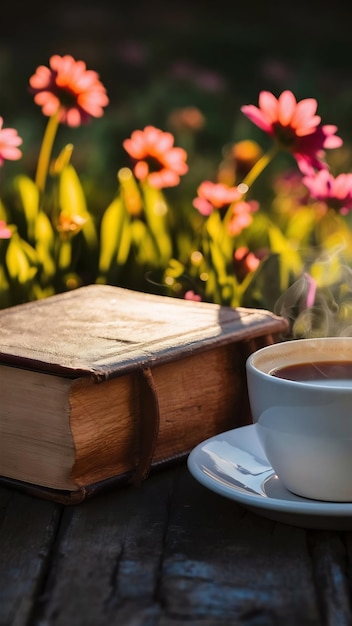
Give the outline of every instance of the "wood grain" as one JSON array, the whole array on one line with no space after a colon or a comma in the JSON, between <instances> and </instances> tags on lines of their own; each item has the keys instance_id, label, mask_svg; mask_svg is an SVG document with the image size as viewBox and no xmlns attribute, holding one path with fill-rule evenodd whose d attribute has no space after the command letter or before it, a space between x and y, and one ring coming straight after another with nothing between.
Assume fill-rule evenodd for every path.
<instances>
[{"instance_id":1,"label":"wood grain","mask_svg":"<svg viewBox=\"0 0 352 626\"><path fill-rule=\"evenodd\" d=\"M0 489L0 626L179 626L186 624L201 626L346 626L351 624L351 533L308 530L274 522L251 513L239 505L207 490L193 479L184 464L156 473L138 488L120 488L77 506L65 507L26 496L4 488Z\"/></svg>"}]
</instances>

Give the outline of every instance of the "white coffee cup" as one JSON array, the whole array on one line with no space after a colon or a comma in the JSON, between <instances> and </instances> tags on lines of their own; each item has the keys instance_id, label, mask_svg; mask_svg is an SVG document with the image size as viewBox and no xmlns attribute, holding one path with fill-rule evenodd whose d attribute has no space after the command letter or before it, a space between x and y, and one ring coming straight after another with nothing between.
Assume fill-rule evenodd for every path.
<instances>
[{"instance_id":1,"label":"white coffee cup","mask_svg":"<svg viewBox=\"0 0 352 626\"><path fill-rule=\"evenodd\" d=\"M330 377L317 381L284 379L272 374L277 370L287 366L314 363L321 370L325 362L332 362L341 366L346 362L352 362L352 337L330 337L293 340L270 345L256 351L247 360L247 377L249 397L253 421L268 459L284 486L293 493L312 499L337 502L352 501L352 380L340 380Z\"/></svg>"}]
</instances>

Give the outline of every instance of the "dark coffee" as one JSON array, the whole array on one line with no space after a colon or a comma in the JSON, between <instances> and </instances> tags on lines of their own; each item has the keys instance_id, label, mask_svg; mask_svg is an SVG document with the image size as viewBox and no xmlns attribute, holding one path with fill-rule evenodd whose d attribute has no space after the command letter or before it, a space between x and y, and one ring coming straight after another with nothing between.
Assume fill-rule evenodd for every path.
<instances>
[{"instance_id":1,"label":"dark coffee","mask_svg":"<svg viewBox=\"0 0 352 626\"><path fill-rule=\"evenodd\" d=\"M270 372L273 376L285 379L303 382L316 381L322 381L326 380L331 381L352 381L352 361L325 361L319 362L294 364L278 368Z\"/></svg>"}]
</instances>

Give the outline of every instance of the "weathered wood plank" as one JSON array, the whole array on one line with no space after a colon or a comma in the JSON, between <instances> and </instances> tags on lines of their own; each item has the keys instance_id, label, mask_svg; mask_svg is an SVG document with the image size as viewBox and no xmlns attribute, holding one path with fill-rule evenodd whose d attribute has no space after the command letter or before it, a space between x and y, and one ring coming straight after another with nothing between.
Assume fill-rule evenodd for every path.
<instances>
[{"instance_id":1,"label":"weathered wood plank","mask_svg":"<svg viewBox=\"0 0 352 626\"><path fill-rule=\"evenodd\" d=\"M348 566L346 546L343 536L338 533L322 531L310 531L308 534L308 543L311 552L318 599L320 606L324 626L351 626L352 622L351 601L351 581L348 580Z\"/></svg>"},{"instance_id":2,"label":"weathered wood plank","mask_svg":"<svg viewBox=\"0 0 352 626\"><path fill-rule=\"evenodd\" d=\"M170 626L187 619L194 623L207 619L214 625L226 623L246 625L255 624L295 626L309 626L320 624L309 555L306 546L306 534L304 530L281 524L277 524L248 512L234 503L209 492L183 473L175 490L170 513L161 581L160 602L164 608L165 615L159 626Z\"/></svg>"},{"instance_id":3,"label":"weathered wood plank","mask_svg":"<svg viewBox=\"0 0 352 626\"><path fill-rule=\"evenodd\" d=\"M76 626L106 626L135 624L149 626L153 625L155 617L159 610L154 600L159 574L167 517L168 499L173 477L169 472L152 477L138 489L130 488L120 489L113 493L100 496L79 506L66 509L63 518L57 550L53 555L52 568L42 595L42 601L36 616L39 624L54 624L58 626L72 624Z\"/></svg>"},{"instance_id":4,"label":"weathered wood plank","mask_svg":"<svg viewBox=\"0 0 352 626\"><path fill-rule=\"evenodd\" d=\"M51 503L38 500L34 501L30 496L23 495L11 490L0 488L0 509L2 510L0 532L0 626L26 626L35 605L38 588L48 566L50 555L60 518L60 507Z\"/></svg>"},{"instance_id":5,"label":"weathered wood plank","mask_svg":"<svg viewBox=\"0 0 352 626\"><path fill-rule=\"evenodd\" d=\"M65 508L4 489L0 489L0 594L0 626L135 626L179 626L188 622L194 626L317 626L351 626L350 600L352 573L352 534L305 530L273 522L248 512L240 506L205 489L192 478L182 463L178 468L151 476L139 489L123 488L97 497L83 505Z\"/></svg>"},{"instance_id":6,"label":"weathered wood plank","mask_svg":"<svg viewBox=\"0 0 352 626\"><path fill-rule=\"evenodd\" d=\"M348 585L349 597L352 605L352 532L344 532L342 538L343 542L346 547L347 555L347 567Z\"/></svg>"}]
</instances>

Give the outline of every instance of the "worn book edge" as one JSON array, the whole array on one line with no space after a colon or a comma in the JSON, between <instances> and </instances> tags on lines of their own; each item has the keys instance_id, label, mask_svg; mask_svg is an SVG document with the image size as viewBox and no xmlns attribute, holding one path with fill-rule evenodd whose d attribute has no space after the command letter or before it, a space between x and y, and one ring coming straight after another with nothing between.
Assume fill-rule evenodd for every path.
<instances>
[{"instance_id":1,"label":"worn book edge","mask_svg":"<svg viewBox=\"0 0 352 626\"><path fill-rule=\"evenodd\" d=\"M99 364L97 371L93 370L88 372L85 366L82 370L69 368L69 377L88 376L98 383L115 376L119 376L133 371L139 379L150 405L150 410L142 412L139 426L140 434L139 439L141 443L139 451L137 464L134 470L125 472L69 491L41 486L6 477L0 478L1 483L8 486L16 486L23 491L55 501L69 503L78 503L99 492L121 483L140 484L148 475L151 470L187 456L190 450L179 452L170 458L154 459L153 456L159 433L158 398L154 391L152 365L160 365L181 360L185 357L230 344L241 350L241 358L243 367L247 356L256 349L276 341L279 335L287 330L286 321L268 311L257 309L218 307L218 311L224 309L224 318L221 325L221 334L208 335L209 326L203 327L198 334L193 328L187 335L191 335L183 346L179 344L175 347L170 339L164 349L157 348L157 353L153 354L149 353L136 360L128 358L127 363L123 364L119 363L116 371L114 364L104 362ZM46 361L41 370L41 362L36 360L34 369L58 376L63 376L66 372L64 367L51 371ZM22 354L18 367L26 366L30 370L31 359L26 360ZM9 359L14 359L11 364L0 356L2 363L16 366L16 355L11 354ZM205 311L209 305L201 303L200 307ZM144 294L146 298L155 301L155 297ZM185 302L178 302L184 312ZM88 293L91 287L83 288ZM177 300L172 299L172 304L177 304ZM115 293L118 288L113 288ZM215 305L210 305L213 310Z\"/></svg>"},{"instance_id":2,"label":"worn book edge","mask_svg":"<svg viewBox=\"0 0 352 626\"><path fill-rule=\"evenodd\" d=\"M131 470L119 474L87 485L83 485L72 490L50 488L6 477L0 477L0 484L6 487L12 487L25 493L59 503L66 504L78 504L95 495L125 484L136 486L140 485L148 476L152 472L163 467L185 460L193 447L166 458L158 459L153 458L156 445L158 441L159 429L158 399L153 386L153 373L149 370L137 372L137 374L149 397L152 408L148 408L139 424L138 450L136 466ZM241 360L243 367L247 356L254 350L275 341L275 334L273 334L252 338L248 341L232 342L232 346L241 353ZM238 422L238 417L234 417L233 427L241 426L245 423L250 423L249 412L249 407L244 398L240 417L246 422ZM215 430L210 436L219 432ZM245 387L242 394L245 395Z\"/></svg>"},{"instance_id":3,"label":"worn book edge","mask_svg":"<svg viewBox=\"0 0 352 626\"><path fill-rule=\"evenodd\" d=\"M0 486L10 489L14 489L24 494L64 505L76 505L81 504L97 495L103 494L116 488L120 488L124 486L130 488L138 488L142 484L133 480L135 472L133 470L84 486L82 486L73 491L69 490L54 489L2 476L0 476ZM173 457L152 463L148 476L169 467L173 467L179 463L184 463L190 453L190 449Z\"/></svg>"},{"instance_id":4,"label":"worn book edge","mask_svg":"<svg viewBox=\"0 0 352 626\"><path fill-rule=\"evenodd\" d=\"M235 308L200 302L196 303L166 296L158 296L105 285L90 285L68 293L60 294L0 311L0 328L2 338L0 348L0 363L72 377L88 375L101 380L139 368L147 367L153 362L167 362L188 353L214 346L262 335L286 330L286 321L270 312L259 309ZM138 336L138 329L147 322L152 332L152 336ZM35 340L45 332L46 343ZM27 333L29 320L31 325L31 334Z\"/></svg>"}]
</instances>

